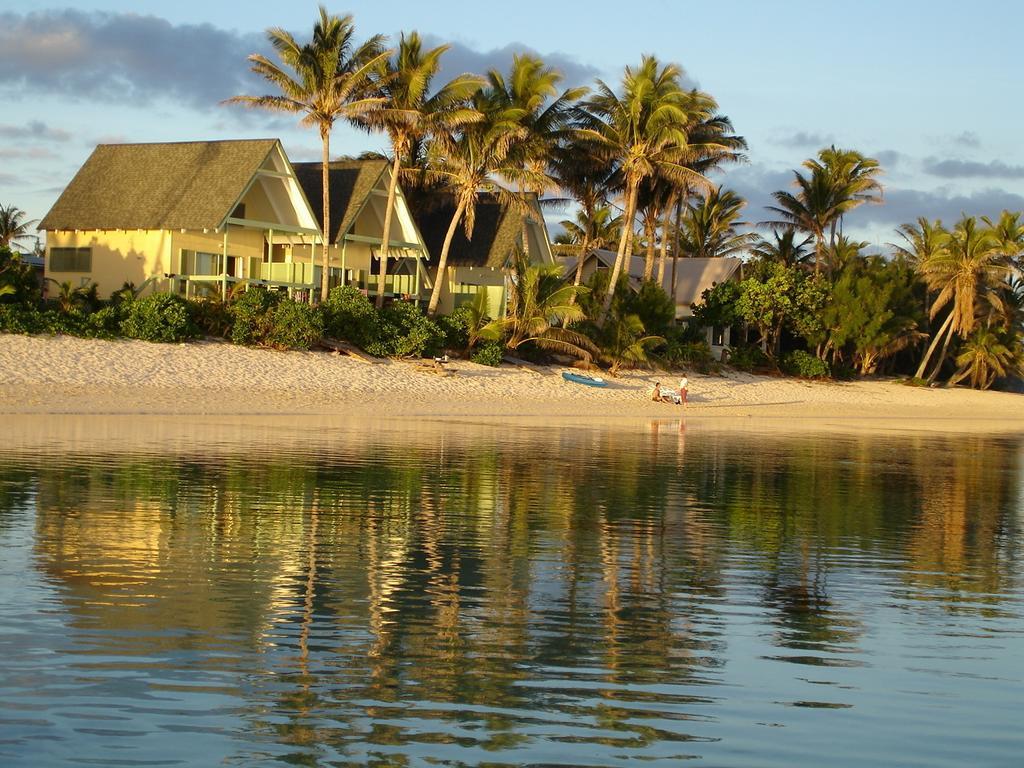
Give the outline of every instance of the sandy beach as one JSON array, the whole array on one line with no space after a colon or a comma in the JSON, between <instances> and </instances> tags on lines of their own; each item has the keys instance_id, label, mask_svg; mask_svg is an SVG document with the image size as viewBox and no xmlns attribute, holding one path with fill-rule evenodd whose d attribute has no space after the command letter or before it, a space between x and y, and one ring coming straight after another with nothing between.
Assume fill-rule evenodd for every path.
<instances>
[{"instance_id":1,"label":"sandy beach","mask_svg":"<svg viewBox=\"0 0 1024 768\"><path fill-rule=\"evenodd\" d=\"M732 372L714 376L690 374L690 403L685 407L650 402L646 396L655 380L673 386L678 374L644 371L626 373L603 390L566 382L560 375L562 368L527 369L506 365L497 369L459 360L448 364L454 375L439 376L413 361L366 362L328 352L285 352L240 347L218 342L165 345L128 340L104 341L74 338L0 335L0 412L7 414L83 414L249 416L318 415L383 418L527 419L577 423L684 417L690 425L775 429L884 429L979 432L1024 432L1024 396L1009 393L908 387L895 381L813 382Z\"/></svg>"}]
</instances>

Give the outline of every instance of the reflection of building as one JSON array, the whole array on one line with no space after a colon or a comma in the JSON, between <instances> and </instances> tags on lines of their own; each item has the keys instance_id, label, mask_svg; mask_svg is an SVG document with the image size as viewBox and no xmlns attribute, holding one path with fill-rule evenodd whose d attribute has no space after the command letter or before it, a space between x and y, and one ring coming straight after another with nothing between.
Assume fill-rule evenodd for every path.
<instances>
[{"instance_id":1,"label":"reflection of building","mask_svg":"<svg viewBox=\"0 0 1024 768\"><path fill-rule=\"evenodd\" d=\"M692 316L692 306L700 302L705 291L720 283L742 280L742 260L734 257L713 258L681 258L666 264L663 287L667 293L675 298L677 322L688 322ZM617 252L596 248L585 257L582 276L584 282L588 281L595 272L613 269ZM721 356L722 351L731 344L731 330L727 328L705 328L708 342L716 358ZM631 256L626 267L629 287L636 292L641 287L646 258L640 256ZM574 279L577 265L576 256L562 258L567 276Z\"/></svg>"}]
</instances>

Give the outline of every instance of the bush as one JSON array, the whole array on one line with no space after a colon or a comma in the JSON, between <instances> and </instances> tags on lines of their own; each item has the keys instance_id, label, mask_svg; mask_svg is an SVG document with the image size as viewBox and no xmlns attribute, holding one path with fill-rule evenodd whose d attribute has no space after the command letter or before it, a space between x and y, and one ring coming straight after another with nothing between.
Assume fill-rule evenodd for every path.
<instances>
[{"instance_id":1,"label":"bush","mask_svg":"<svg viewBox=\"0 0 1024 768\"><path fill-rule=\"evenodd\" d=\"M660 356L669 367L691 367L705 373L710 370L714 362L711 350L706 341L681 341L670 338Z\"/></svg>"},{"instance_id":2,"label":"bush","mask_svg":"<svg viewBox=\"0 0 1024 768\"><path fill-rule=\"evenodd\" d=\"M33 334L45 332L45 327L42 318L42 312L14 305L0 306L0 332L12 334Z\"/></svg>"},{"instance_id":3,"label":"bush","mask_svg":"<svg viewBox=\"0 0 1024 768\"><path fill-rule=\"evenodd\" d=\"M470 308L464 305L457 308L449 315L436 317L434 321L441 331L444 338L443 344L446 349L464 351L469 347L469 326Z\"/></svg>"},{"instance_id":4,"label":"bush","mask_svg":"<svg viewBox=\"0 0 1024 768\"><path fill-rule=\"evenodd\" d=\"M198 334L198 330L192 320L187 300L177 295L168 293L156 293L130 303L126 317L121 324L121 331L126 337L155 342L181 342L193 338Z\"/></svg>"},{"instance_id":5,"label":"bush","mask_svg":"<svg viewBox=\"0 0 1024 768\"><path fill-rule=\"evenodd\" d=\"M381 322L379 328L382 342L393 340L393 349L389 354L400 357L436 356L442 352L445 344L445 333L437 323L427 317L419 307L409 302L394 302L379 313Z\"/></svg>"},{"instance_id":6,"label":"bush","mask_svg":"<svg viewBox=\"0 0 1024 768\"><path fill-rule=\"evenodd\" d=\"M380 319L374 307L366 296L359 290L351 286L340 286L331 290L327 300L321 306L324 316L324 325L326 334L331 337L346 340L373 354L369 347L377 343L381 338Z\"/></svg>"},{"instance_id":7,"label":"bush","mask_svg":"<svg viewBox=\"0 0 1024 768\"><path fill-rule=\"evenodd\" d=\"M253 345L263 343L273 328L272 311L280 301L281 293L267 291L263 286L255 286L248 289L227 308L233 323L230 332L230 339L233 343L241 345Z\"/></svg>"},{"instance_id":8,"label":"bush","mask_svg":"<svg viewBox=\"0 0 1024 768\"><path fill-rule=\"evenodd\" d=\"M202 335L222 338L228 338L233 328L233 318L229 306L219 299L198 298L190 301L190 307L193 320Z\"/></svg>"},{"instance_id":9,"label":"bush","mask_svg":"<svg viewBox=\"0 0 1024 768\"><path fill-rule=\"evenodd\" d=\"M757 345L739 345L730 349L727 361L729 365L740 371L749 372L769 365L770 361L763 351Z\"/></svg>"},{"instance_id":10,"label":"bush","mask_svg":"<svg viewBox=\"0 0 1024 768\"><path fill-rule=\"evenodd\" d=\"M827 362L810 353L803 350L795 350L784 356L782 362L782 368L785 373L803 378L827 378L831 374Z\"/></svg>"},{"instance_id":11,"label":"bush","mask_svg":"<svg viewBox=\"0 0 1024 768\"><path fill-rule=\"evenodd\" d=\"M323 335L324 326L322 314L318 308L288 300L278 302L271 312L269 332L262 341L271 346L288 349L309 349L318 343Z\"/></svg>"},{"instance_id":12,"label":"bush","mask_svg":"<svg viewBox=\"0 0 1024 768\"><path fill-rule=\"evenodd\" d=\"M503 343L491 341L478 346L471 356L471 360L476 363L493 367L497 367L501 364L505 349Z\"/></svg>"}]
</instances>

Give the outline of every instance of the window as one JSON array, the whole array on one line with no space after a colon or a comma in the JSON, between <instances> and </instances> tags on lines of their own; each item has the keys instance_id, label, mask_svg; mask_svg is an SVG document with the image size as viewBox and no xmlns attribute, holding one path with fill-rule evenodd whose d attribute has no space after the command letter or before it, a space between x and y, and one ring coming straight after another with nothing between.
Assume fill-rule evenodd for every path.
<instances>
[{"instance_id":1,"label":"window","mask_svg":"<svg viewBox=\"0 0 1024 768\"><path fill-rule=\"evenodd\" d=\"M49 272L66 272L91 273L91 247L55 247L50 249L50 259Z\"/></svg>"},{"instance_id":2,"label":"window","mask_svg":"<svg viewBox=\"0 0 1024 768\"><path fill-rule=\"evenodd\" d=\"M190 250L181 250L181 274L185 276L192 275L199 276L220 275L221 256L217 254L198 252Z\"/></svg>"}]
</instances>

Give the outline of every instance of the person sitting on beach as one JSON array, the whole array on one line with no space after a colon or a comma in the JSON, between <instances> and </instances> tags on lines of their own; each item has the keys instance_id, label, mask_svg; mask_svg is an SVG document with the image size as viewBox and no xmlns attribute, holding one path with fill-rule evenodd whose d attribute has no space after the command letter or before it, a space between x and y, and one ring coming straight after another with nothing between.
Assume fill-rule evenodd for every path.
<instances>
[{"instance_id":1,"label":"person sitting on beach","mask_svg":"<svg viewBox=\"0 0 1024 768\"><path fill-rule=\"evenodd\" d=\"M651 400L655 402L660 402L665 401L661 394L661 387L660 382L656 382L654 386L651 391Z\"/></svg>"}]
</instances>

